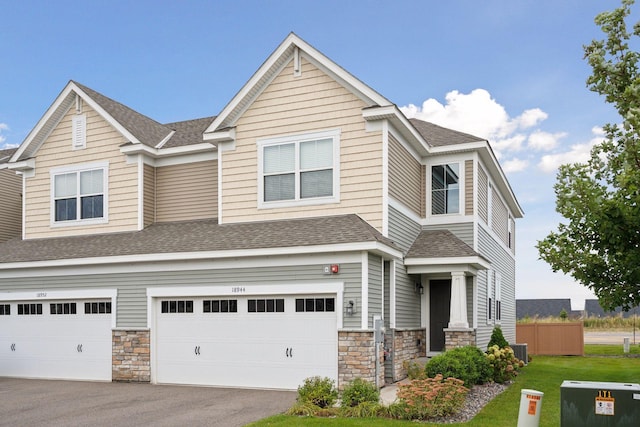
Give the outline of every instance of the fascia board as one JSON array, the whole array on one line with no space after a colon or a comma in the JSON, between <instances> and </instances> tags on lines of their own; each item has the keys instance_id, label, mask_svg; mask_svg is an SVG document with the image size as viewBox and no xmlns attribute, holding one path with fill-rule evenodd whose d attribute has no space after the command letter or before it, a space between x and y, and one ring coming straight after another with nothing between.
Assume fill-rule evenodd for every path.
<instances>
[{"instance_id":1,"label":"fascia board","mask_svg":"<svg viewBox=\"0 0 640 427\"><path fill-rule=\"evenodd\" d=\"M213 133L206 133L202 136L205 141L228 142L235 141L236 135L235 128L230 128L232 129L216 131Z\"/></svg>"},{"instance_id":2,"label":"fascia board","mask_svg":"<svg viewBox=\"0 0 640 427\"><path fill-rule=\"evenodd\" d=\"M470 265L477 266L477 268L486 269L490 268L490 262L481 256L471 256L469 257L448 257L426 258L405 258L404 263L407 266L429 266L452 265Z\"/></svg>"},{"instance_id":3,"label":"fascia board","mask_svg":"<svg viewBox=\"0 0 640 427\"><path fill-rule=\"evenodd\" d=\"M409 141L413 141L414 147L419 151L421 156L427 156L433 149L422 136L417 131L400 110L394 104L385 106L366 108L362 110L362 116L365 121L390 120L389 121L395 129Z\"/></svg>"},{"instance_id":4,"label":"fascia board","mask_svg":"<svg viewBox=\"0 0 640 427\"><path fill-rule=\"evenodd\" d=\"M164 149L154 148L143 144L135 145L128 144L121 146L120 150L124 155L144 154L152 158L160 158L184 155L189 154L193 154L211 151L216 151L216 146L210 143L201 143L178 147L173 147Z\"/></svg>"},{"instance_id":5,"label":"fascia board","mask_svg":"<svg viewBox=\"0 0 640 427\"><path fill-rule=\"evenodd\" d=\"M15 162L7 164L6 167L10 170L12 170L22 172L29 171L35 169L35 158L30 158L19 162Z\"/></svg>"},{"instance_id":6,"label":"fascia board","mask_svg":"<svg viewBox=\"0 0 640 427\"><path fill-rule=\"evenodd\" d=\"M95 265L106 265L126 263L161 262L212 259L210 260L230 258L257 257L322 253L327 252L340 252L369 251L395 258L402 258L402 252L377 242L365 242L345 244L274 248L243 250L185 252L173 253L154 253L135 255L66 259L39 261L6 263L0 264L0 271L5 270L57 267L65 267Z\"/></svg>"}]
</instances>

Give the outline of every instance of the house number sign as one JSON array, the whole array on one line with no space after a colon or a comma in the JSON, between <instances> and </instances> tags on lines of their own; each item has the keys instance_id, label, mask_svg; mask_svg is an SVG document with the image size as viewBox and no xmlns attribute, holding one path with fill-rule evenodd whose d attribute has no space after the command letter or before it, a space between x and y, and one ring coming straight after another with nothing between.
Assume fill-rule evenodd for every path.
<instances>
[{"instance_id":1,"label":"house number sign","mask_svg":"<svg viewBox=\"0 0 640 427\"><path fill-rule=\"evenodd\" d=\"M47 297L47 293L45 292L38 292L36 295L37 298L45 298Z\"/></svg>"},{"instance_id":2,"label":"house number sign","mask_svg":"<svg viewBox=\"0 0 640 427\"><path fill-rule=\"evenodd\" d=\"M246 288L244 287L232 287L231 290L232 293L244 293L246 292Z\"/></svg>"}]
</instances>

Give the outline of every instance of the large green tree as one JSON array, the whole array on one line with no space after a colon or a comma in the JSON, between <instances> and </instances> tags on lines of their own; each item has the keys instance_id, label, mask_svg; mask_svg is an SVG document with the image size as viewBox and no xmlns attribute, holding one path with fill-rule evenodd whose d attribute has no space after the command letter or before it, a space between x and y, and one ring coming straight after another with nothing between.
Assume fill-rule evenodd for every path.
<instances>
[{"instance_id":1,"label":"large green tree","mask_svg":"<svg viewBox=\"0 0 640 427\"><path fill-rule=\"evenodd\" d=\"M606 101L614 106L620 115L620 123L604 125L605 141L594 147L588 162L563 165L559 169L555 186L556 209L567 221L559 224L557 231L552 232L537 245L540 256L555 270L569 274L579 282L593 290L604 309L611 310L620 305L626 310L640 304L640 76L638 69L640 54L629 46L640 42L640 21L629 32L627 25L634 0L622 0L621 6L615 10L597 15L595 21L605 34L604 40L595 40L584 47L585 57L593 71L586 83L589 89L604 96Z\"/></svg>"}]
</instances>

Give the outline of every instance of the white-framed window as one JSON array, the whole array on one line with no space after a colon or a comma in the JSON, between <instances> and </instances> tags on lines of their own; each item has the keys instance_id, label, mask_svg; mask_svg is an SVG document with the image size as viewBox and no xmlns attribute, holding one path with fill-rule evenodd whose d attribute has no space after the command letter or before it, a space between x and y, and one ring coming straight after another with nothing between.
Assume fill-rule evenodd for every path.
<instances>
[{"instance_id":1,"label":"white-framed window","mask_svg":"<svg viewBox=\"0 0 640 427\"><path fill-rule=\"evenodd\" d=\"M495 302L494 295L494 270L487 270L487 323L491 323L494 318L494 300Z\"/></svg>"},{"instance_id":2,"label":"white-framed window","mask_svg":"<svg viewBox=\"0 0 640 427\"><path fill-rule=\"evenodd\" d=\"M431 169L431 215L456 214L460 213L460 163L446 163L448 164L433 165Z\"/></svg>"},{"instance_id":3,"label":"white-framed window","mask_svg":"<svg viewBox=\"0 0 640 427\"><path fill-rule=\"evenodd\" d=\"M340 133L338 129L320 132L264 139L258 141L258 163L259 167L258 180L258 208L284 207L288 206L333 203L339 202L339 159Z\"/></svg>"},{"instance_id":4,"label":"white-framed window","mask_svg":"<svg viewBox=\"0 0 640 427\"><path fill-rule=\"evenodd\" d=\"M86 148L86 114L78 114L72 117L72 149L82 149Z\"/></svg>"},{"instance_id":5,"label":"white-framed window","mask_svg":"<svg viewBox=\"0 0 640 427\"><path fill-rule=\"evenodd\" d=\"M107 222L107 213L108 163L93 163L95 164L82 165L52 169L50 173L51 183L51 222L54 226L102 223Z\"/></svg>"},{"instance_id":6,"label":"white-framed window","mask_svg":"<svg viewBox=\"0 0 640 427\"><path fill-rule=\"evenodd\" d=\"M497 272L495 274L495 318L497 322L501 322L501 274Z\"/></svg>"}]
</instances>

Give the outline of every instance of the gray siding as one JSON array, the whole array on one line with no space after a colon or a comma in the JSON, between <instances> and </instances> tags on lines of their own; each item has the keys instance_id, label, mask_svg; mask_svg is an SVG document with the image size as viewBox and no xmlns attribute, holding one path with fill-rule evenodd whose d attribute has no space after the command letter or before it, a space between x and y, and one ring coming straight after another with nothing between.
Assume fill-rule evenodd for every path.
<instances>
[{"instance_id":1,"label":"gray siding","mask_svg":"<svg viewBox=\"0 0 640 427\"><path fill-rule=\"evenodd\" d=\"M0 242L20 236L22 229L22 178L13 171L2 169L0 172Z\"/></svg>"},{"instance_id":2,"label":"gray siding","mask_svg":"<svg viewBox=\"0 0 640 427\"><path fill-rule=\"evenodd\" d=\"M500 325L504 335L508 342L515 343L515 322L516 318L515 307L515 260L512 255L489 234L483 227L479 227L478 236L479 247L478 252L490 260L492 269L501 274L501 299L502 313ZM478 321L478 344L481 348L488 343L495 321L491 320L487 325L487 271L481 271L478 275L478 296L479 300Z\"/></svg>"},{"instance_id":3,"label":"gray siding","mask_svg":"<svg viewBox=\"0 0 640 427\"><path fill-rule=\"evenodd\" d=\"M448 230L453 233L453 234L472 248L474 248L474 227L472 222L467 222L463 223L450 224L432 225L424 226L424 230Z\"/></svg>"},{"instance_id":4,"label":"gray siding","mask_svg":"<svg viewBox=\"0 0 640 427\"><path fill-rule=\"evenodd\" d=\"M401 202L410 209L417 215L424 217L426 208L424 184L424 168L393 136L389 134L389 194L397 200Z\"/></svg>"},{"instance_id":5,"label":"gray siding","mask_svg":"<svg viewBox=\"0 0 640 427\"><path fill-rule=\"evenodd\" d=\"M0 292L7 291L17 292L84 289L117 288L118 292L117 311L117 327L138 328L147 327L147 303L146 288L151 287L206 286L227 286L235 284L269 285L290 283L294 292L296 284L328 281L333 280L345 282L344 300L355 299L360 300L361 278L361 263L356 263L340 264L340 273L330 278L322 274L322 265L264 267L247 269L228 269L167 272L105 274L35 278L19 278L0 281ZM360 323L358 315L344 318L344 328L360 328ZM342 306L335 310L345 310Z\"/></svg>"},{"instance_id":6,"label":"gray siding","mask_svg":"<svg viewBox=\"0 0 640 427\"><path fill-rule=\"evenodd\" d=\"M389 238L393 240L403 251L407 252L421 231L421 225L413 221L396 209L389 205Z\"/></svg>"},{"instance_id":7,"label":"gray siding","mask_svg":"<svg viewBox=\"0 0 640 427\"><path fill-rule=\"evenodd\" d=\"M382 315L383 311L382 268L383 262L381 257L370 253L368 256L368 323L369 327L373 328L373 315Z\"/></svg>"}]
</instances>

